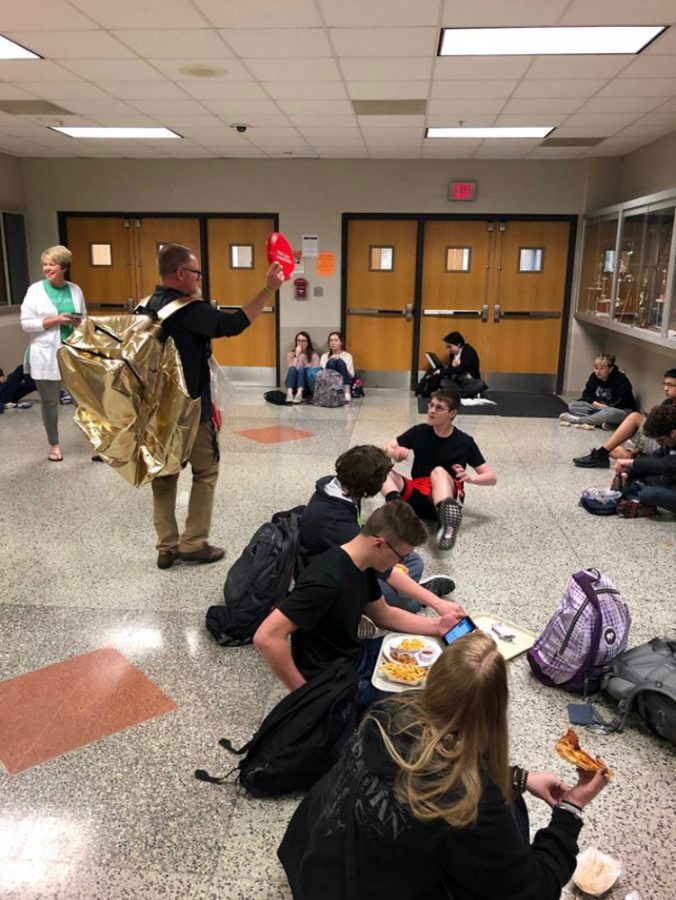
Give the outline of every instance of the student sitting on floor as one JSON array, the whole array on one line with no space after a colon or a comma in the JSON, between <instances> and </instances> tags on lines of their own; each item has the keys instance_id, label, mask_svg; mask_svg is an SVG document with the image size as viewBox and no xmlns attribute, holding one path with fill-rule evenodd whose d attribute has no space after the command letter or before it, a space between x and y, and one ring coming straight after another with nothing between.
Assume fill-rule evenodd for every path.
<instances>
[{"instance_id":1,"label":"student sitting on floor","mask_svg":"<svg viewBox=\"0 0 676 900\"><path fill-rule=\"evenodd\" d=\"M462 517L465 484L496 485L497 479L472 437L455 427L454 423L461 403L458 394L452 391L439 390L432 394L428 408L427 423L415 426L408 430L384 447L386 454L395 461L407 460L410 450L414 455L411 480L394 471L389 474L381 490L386 499L401 498L411 505L422 519L438 520L437 545L442 550L452 549ZM475 475L466 470L468 465L475 469Z\"/></svg>"},{"instance_id":2,"label":"student sitting on floor","mask_svg":"<svg viewBox=\"0 0 676 900\"><path fill-rule=\"evenodd\" d=\"M358 709L363 710L383 694L371 685L371 679L383 638L358 639L358 630L362 615L366 615L379 627L391 631L442 636L464 615L462 610L439 617L422 617L388 605L382 595L376 576L403 559L426 538L424 528L410 506L401 502L387 504L373 512L358 535L343 545L334 547L313 559L300 575L292 591L264 620L254 636L254 644L271 670L290 691L297 689L341 658L349 659L360 677L357 699Z\"/></svg>"},{"instance_id":3,"label":"student sitting on floor","mask_svg":"<svg viewBox=\"0 0 676 900\"><path fill-rule=\"evenodd\" d=\"M600 354L594 361L594 369L585 386L582 397L569 403L569 412L559 415L559 423L564 426L572 426L592 429L596 427L617 426L633 411L637 409L630 381L615 365L615 356L610 354Z\"/></svg>"},{"instance_id":4,"label":"student sitting on floor","mask_svg":"<svg viewBox=\"0 0 676 900\"><path fill-rule=\"evenodd\" d=\"M615 464L615 471L622 476L624 482L623 499L618 503L617 512L628 518L655 515L659 506L676 513L676 405L671 404L667 405L661 404L650 411L643 426L645 435L656 440L659 448L656 452L628 459L618 459Z\"/></svg>"},{"instance_id":5,"label":"student sitting on floor","mask_svg":"<svg viewBox=\"0 0 676 900\"><path fill-rule=\"evenodd\" d=\"M334 330L328 337L328 344L329 350L321 356L320 361L321 368L337 371L343 379L344 391L344 399L347 404L352 400L351 385L355 375L354 362L351 354L344 349L344 343L342 333Z\"/></svg>"},{"instance_id":6,"label":"student sitting on floor","mask_svg":"<svg viewBox=\"0 0 676 900\"><path fill-rule=\"evenodd\" d=\"M24 409L32 407L32 403L23 403L22 401L25 396L37 390L37 386L32 377L28 374L24 373L23 365L19 365L6 377L4 371L1 367L0 369L0 414L6 408L18 407Z\"/></svg>"},{"instance_id":7,"label":"student sitting on floor","mask_svg":"<svg viewBox=\"0 0 676 900\"><path fill-rule=\"evenodd\" d=\"M575 868L583 808L607 785L606 771L578 772L578 781L572 788L551 772L530 772L508 765L508 690L506 665L492 638L478 630L451 644L431 668L423 691L408 691L372 708L332 769L306 795L292 817L278 851L295 900L343 900L348 897L425 900L557 900ZM550 820L530 842L528 813L521 794L526 791L553 807Z\"/></svg>"},{"instance_id":8,"label":"student sitting on floor","mask_svg":"<svg viewBox=\"0 0 676 900\"><path fill-rule=\"evenodd\" d=\"M628 459L640 453L648 453L655 452L658 448L658 444L652 439L646 437L642 426L645 420L645 414L641 412L631 412L601 447L592 449L588 455L572 459L577 467L594 468L610 468L610 459ZM663 387L666 397L662 405L676 405L676 367L667 371L664 376ZM636 436L628 448L624 443L629 441Z\"/></svg>"},{"instance_id":9,"label":"student sitting on floor","mask_svg":"<svg viewBox=\"0 0 676 900\"><path fill-rule=\"evenodd\" d=\"M378 494L393 464L380 448L370 445L351 447L335 461L336 476L325 476L317 481L315 491L299 520L301 544L311 557L324 552L331 547L347 543L359 533L361 526L361 500ZM413 612L419 611L422 605L428 605L440 614L457 611L458 605L438 598L455 590L455 582L447 576L433 576L420 583L424 565L422 557L415 551L378 576L380 589L388 604Z\"/></svg>"}]
</instances>

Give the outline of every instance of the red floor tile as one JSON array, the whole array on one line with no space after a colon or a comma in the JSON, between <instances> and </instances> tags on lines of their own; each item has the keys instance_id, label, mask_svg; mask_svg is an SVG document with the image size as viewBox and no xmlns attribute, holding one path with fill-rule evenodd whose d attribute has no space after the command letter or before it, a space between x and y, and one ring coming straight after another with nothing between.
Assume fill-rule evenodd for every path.
<instances>
[{"instance_id":1,"label":"red floor tile","mask_svg":"<svg viewBox=\"0 0 676 900\"><path fill-rule=\"evenodd\" d=\"M175 709L177 705L117 650L107 647L0 682L0 759L9 775L17 773L126 728Z\"/></svg>"},{"instance_id":2,"label":"red floor tile","mask_svg":"<svg viewBox=\"0 0 676 900\"><path fill-rule=\"evenodd\" d=\"M239 431L235 432L240 435L261 443L267 444L304 439L310 437L314 437L314 433L287 426L271 426L261 428Z\"/></svg>"}]
</instances>

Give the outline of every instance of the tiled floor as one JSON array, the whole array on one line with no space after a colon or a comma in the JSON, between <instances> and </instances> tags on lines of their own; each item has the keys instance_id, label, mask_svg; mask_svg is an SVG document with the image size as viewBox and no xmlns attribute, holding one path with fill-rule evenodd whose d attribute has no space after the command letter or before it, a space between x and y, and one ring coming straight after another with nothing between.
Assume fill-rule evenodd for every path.
<instances>
[{"instance_id":1,"label":"tiled floor","mask_svg":"<svg viewBox=\"0 0 676 900\"><path fill-rule=\"evenodd\" d=\"M382 443L419 420L413 399L403 392L369 391L366 399L340 411L264 404L261 389L244 389L229 412L212 538L229 549L225 563L160 571L155 567L150 490L131 488L104 465L95 464L66 407L61 410L63 464L49 465L38 409L7 412L0 421L0 524L2 539L0 681L106 648L114 648L176 704L176 708L13 775L0 774L0 898L221 898L225 900L287 900L290 896L274 852L297 799L252 800L231 786L218 787L193 780L195 767L224 772L231 762L216 742L222 735L243 743L283 692L250 647L225 651L214 645L204 628L204 610L221 598L225 574L255 529L274 512L304 502L340 452L355 443ZM460 426L473 435L499 476L496 488L469 488L465 516L456 547L449 555L424 547L429 573L448 572L458 581L457 597L473 612L495 612L537 631L553 610L572 571L591 564L605 570L629 598L633 615L632 644L676 628L676 524L673 518L631 521L595 519L576 506L581 488L607 480L605 471L575 469L569 459L603 440L601 434L559 428L555 421L463 416ZM594 845L623 861L624 875L609 897L619 900L632 888L646 900L672 900L676 895L674 750L634 727L620 735L585 734L585 743L608 760L617 778L588 810L580 846ZM568 696L537 684L521 658L510 662L512 759L530 768L547 767L569 777L571 773L552 748L565 727ZM305 438L265 444L241 435L242 431L280 427L309 432ZM546 822L546 808L530 803L534 829ZM187 502L187 476L182 476L179 503Z\"/></svg>"}]
</instances>

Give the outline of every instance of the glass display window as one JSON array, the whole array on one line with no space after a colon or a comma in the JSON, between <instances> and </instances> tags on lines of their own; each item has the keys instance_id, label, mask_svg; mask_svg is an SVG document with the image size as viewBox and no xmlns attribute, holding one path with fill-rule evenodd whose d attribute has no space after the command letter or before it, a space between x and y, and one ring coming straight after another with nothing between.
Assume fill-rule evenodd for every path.
<instances>
[{"instance_id":1,"label":"glass display window","mask_svg":"<svg viewBox=\"0 0 676 900\"><path fill-rule=\"evenodd\" d=\"M590 314L597 318L610 318L617 236L619 217L615 216L604 220L587 222L584 239L580 286L578 298L578 312Z\"/></svg>"}]
</instances>

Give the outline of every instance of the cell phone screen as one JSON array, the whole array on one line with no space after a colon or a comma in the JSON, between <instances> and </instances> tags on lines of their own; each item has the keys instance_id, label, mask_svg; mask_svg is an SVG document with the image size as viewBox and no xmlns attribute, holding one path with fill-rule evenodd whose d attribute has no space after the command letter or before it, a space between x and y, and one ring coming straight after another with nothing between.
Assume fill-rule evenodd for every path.
<instances>
[{"instance_id":1,"label":"cell phone screen","mask_svg":"<svg viewBox=\"0 0 676 900\"><path fill-rule=\"evenodd\" d=\"M442 641L447 645L449 645L459 638L477 629L476 626L469 616L465 616L454 626L442 636Z\"/></svg>"}]
</instances>

